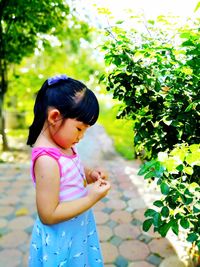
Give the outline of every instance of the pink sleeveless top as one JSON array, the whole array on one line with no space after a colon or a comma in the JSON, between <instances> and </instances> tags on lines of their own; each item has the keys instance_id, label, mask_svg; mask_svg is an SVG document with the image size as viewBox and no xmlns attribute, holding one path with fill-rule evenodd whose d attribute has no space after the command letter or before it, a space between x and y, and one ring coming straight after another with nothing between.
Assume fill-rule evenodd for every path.
<instances>
[{"instance_id":1,"label":"pink sleeveless top","mask_svg":"<svg viewBox=\"0 0 200 267\"><path fill-rule=\"evenodd\" d=\"M33 148L32 153L31 175L34 183L35 185L34 164L38 157L45 155L49 156L55 159L57 162L59 166L60 172L60 192L59 196L60 202L67 201L75 199L86 196L88 191L85 182L85 176L84 169L81 163L80 158L77 152L74 148L72 149L74 153L73 155L66 155L61 152L58 148L38 147L37 148Z\"/></svg>"}]
</instances>

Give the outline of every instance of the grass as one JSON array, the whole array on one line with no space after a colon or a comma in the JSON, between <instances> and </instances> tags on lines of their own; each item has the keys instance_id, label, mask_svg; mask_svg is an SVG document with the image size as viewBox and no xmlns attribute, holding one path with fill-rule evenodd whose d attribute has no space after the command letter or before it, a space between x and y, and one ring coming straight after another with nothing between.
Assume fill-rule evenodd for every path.
<instances>
[{"instance_id":1,"label":"grass","mask_svg":"<svg viewBox=\"0 0 200 267\"><path fill-rule=\"evenodd\" d=\"M27 138L28 133L28 129L11 129L7 130L7 133L8 137L19 138Z\"/></svg>"},{"instance_id":2,"label":"grass","mask_svg":"<svg viewBox=\"0 0 200 267\"><path fill-rule=\"evenodd\" d=\"M116 151L126 159L130 160L134 159L134 155L133 136L133 122L128 120L122 119L116 119L116 117L118 110L118 106L115 106L111 108L107 108L103 105L101 103L101 109L100 116L98 120L98 123L102 125L105 129L108 134L113 140Z\"/></svg>"}]
</instances>

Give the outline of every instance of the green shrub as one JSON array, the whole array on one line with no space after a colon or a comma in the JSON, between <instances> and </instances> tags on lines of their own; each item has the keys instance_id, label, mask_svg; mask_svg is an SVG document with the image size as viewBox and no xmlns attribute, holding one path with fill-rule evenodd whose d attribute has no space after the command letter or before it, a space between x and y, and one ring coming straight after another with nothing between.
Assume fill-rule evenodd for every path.
<instances>
[{"instance_id":1,"label":"green shrub","mask_svg":"<svg viewBox=\"0 0 200 267\"><path fill-rule=\"evenodd\" d=\"M199 70L200 60L200 34L198 29L181 29L179 32L179 45L175 45L176 39L168 41L166 33L160 32L152 36L141 34L140 39L135 32L128 33L124 30L113 26L111 38L102 46L105 53L105 62L109 66L109 70L107 74L102 76L102 80L106 83L107 90L113 92L113 98L123 101L123 105L118 114L118 118L130 117L134 122L134 145L137 155L146 159L150 159L157 156L157 152L172 149L175 144L185 142L189 144L200 143L200 136L199 132L200 126L200 74ZM116 38L112 38L113 34Z\"/></svg>"},{"instance_id":2,"label":"green shrub","mask_svg":"<svg viewBox=\"0 0 200 267\"><path fill-rule=\"evenodd\" d=\"M147 232L152 225L155 231L159 232L160 235L165 237L170 228L177 236L181 228L186 229L187 237L187 241L192 243L196 246L196 250L200 250L200 177L199 173L200 169L200 145L188 145L184 143L183 144L174 146L176 147L168 153L164 152L160 152L157 158L143 164L138 174L140 175L144 175L144 179L156 179L161 192L163 196L162 198L154 202L155 209L146 209L145 216L149 218L145 220L143 224L143 230ZM194 169L198 169L198 174L195 182L193 177Z\"/></svg>"},{"instance_id":3,"label":"green shrub","mask_svg":"<svg viewBox=\"0 0 200 267\"><path fill-rule=\"evenodd\" d=\"M178 236L181 227L187 231L186 240L194 245L196 250L200 252L200 145L200 73L199 69L200 61L200 40L199 21L194 22L192 27L186 26L176 30L174 36L169 34L168 24L164 17L159 17L167 27L160 26L156 29L156 21L150 21L146 24L147 34L139 33L135 30L128 31L118 27L113 27L108 30L109 37L102 47L105 54L105 62L108 66L108 72L101 77L102 82L106 82L107 90L112 92L114 98L123 102L117 116L119 118L128 118L134 120L134 146L137 156L148 161L144 163L139 172L146 179L157 179L157 183L164 197L154 202L156 209L149 209L144 213L147 218L142 227L147 232L152 225L161 236L165 236L170 228Z\"/></svg>"}]
</instances>

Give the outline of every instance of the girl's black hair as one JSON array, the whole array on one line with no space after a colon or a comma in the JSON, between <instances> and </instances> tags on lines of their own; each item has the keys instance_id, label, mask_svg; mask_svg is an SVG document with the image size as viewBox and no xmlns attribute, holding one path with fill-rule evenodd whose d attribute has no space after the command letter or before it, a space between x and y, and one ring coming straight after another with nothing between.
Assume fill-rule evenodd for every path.
<instances>
[{"instance_id":1,"label":"girl's black hair","mask_svg":"<svg viewBox=\"0 0 200 267\"><path fill-rule=\"evenodd\" d=\"M59 110L63 118L73 118L86 124L91 125L95 124L98 118L99 114L99 106L98 101L94 93L89 89L81 82L72 78L68 77L67 79L58 79L55 83L51 84L48 83L48 80L46 80L37 94L34 107L34 117L33 122L29 128L29 133L27 141L27 145L33 146L42 130L47 116L48 107L53 107Z\"/></svg>"}]
</instances>

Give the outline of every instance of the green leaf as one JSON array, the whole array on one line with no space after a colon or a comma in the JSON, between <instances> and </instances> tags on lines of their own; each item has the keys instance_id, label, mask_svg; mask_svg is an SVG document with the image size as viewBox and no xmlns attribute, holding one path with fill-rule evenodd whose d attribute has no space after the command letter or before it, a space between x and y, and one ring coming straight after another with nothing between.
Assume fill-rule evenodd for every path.
<instances>
[{"instance_id":1,"label":"green leaf","mask_svg":"<svg viewBox=\"0 0 200 267\"><path fill-rule=\"evenodd\" d=\"M196 213L200 213L200 202L197 202L193 207L193 212Z\"/></svg>"},{"instance_id":2,"label":"green leaf","mask_svg":"<svg viewBox=\"0 0 200 267\"><path fill-rule=\"evenodd\" d=\"M169 216L169 208L166 206L164 206L161 210L161 215L166 218Z\"/></svg>"},{"instance_id":3,"label":"green leaf","mask_svg":"<svg viewBox=\"0 0 200 267\"><path fill-rule=\"evenodd\" d=\"M192 166L196 165L200 166L200 151L196 151L192 153L187 155L186 158L186 162L190 165Z\"/></svg>"},{"instance_id":4,"label":"green leaf","mask_svg":"<svg viewBox=\"0 0 200 267\"><path fill-rule=\"evenodd\" d=\"M184 167L183 170L186 174L192 175L193 173L193 168L188 166L189 167Z\"/></svg>"},{"instance_id":5,"label":"green leaf","mask_svg":"<svg viewBox=\"0 0 200 267\"><path fill-rule=\"evenodd\" d=\"M190 111L193 107L193 103L189 104L189 106L185 109L185 113L186 112Z\"/></svg>"},{"instance_id":6,"label":"green leaf","mask_svg":"<svg viewBox=\"0 0 200 267\"><path fill-rule=\"evenodd\" d=\"M171 224L169 223L164 223L160 228L159 226L159 231L158 232L162 235L160 236L165 237L171 226Z\"/></svg>"},{"instance_id":7,"label":"green leaf","mask_svg":"<svg viewBox=\"0 0 200 267\"><path fill-rule=\"evenodd\" d=\"M164 204L163 203L161 200L156 200L158 201L153 202L153 206L154 205L158 207L163 207Z\"/></svg>"},{"instance_id":8,"label":"green leaf","mask_svg":"<svg viewBox=\"0 0 200 267\"><path fill-rule=\"evenodd\" d=\"M200 145L198 144L193 144L189 146L190 151L192 152L196 152L200 149Z\"/></svg>"},{"instance_id":9,"label":"green leaf","mask_svg":"<svg viewBox=\"0 0 200 267\"><path fill-rule=\"evenodd\" d=\"M161 217L160 213L156 212L154 215L153 219L153 223L155 227L159 227L161 225L162 221L161 222Z\"/></svg>"},{"instance_id":10,"label":"green leaf","mask_svg":"<svg viewBox=\"0 0 200 267\"><path fill-rule=\"evenodd\" d=\"M155 23L155 21L153 20L148 20L147 22L150 24L154 25Z\"/></svg>"},{"instance_id":11,"label":"green leaf","mask_svg":"<svg viewBox=\"0 0 200 267\"><path fill-rule=\"evenodd\" d=\"M188 229L190 227L190 223L189 222L186 218L181 218L180 223L180 224L184 229Z\"/></svg>"},{"instance_id":12,"label":"green leaf","mask_svg":"<svg viewBox=\"0 0 200 267\"><path fill-rule=\"evenodd\" d=\"M144 175L148 170L154 166L157 161L156 160L152 160L152 161L147 162L142 165L138 173L138 175Z\"/></svg>"},{"instance_id":13,"label":"green leaf","mask_svg":"<svg viewBox=\"0 0 200 267\"><path fill-rule=\"evenodd\" d=\"M121 20L119 21L117 21L116 24L121 24L125 21Z\"/></svg>"},{"instance_id":14,"label":"green leaf","mask_svg":"<svg viewBox=\"0 0 200 267\"><path fill-rule=\"evenodd\" d=\"M191 34L187 32L183 32L185 33L180 34L180 38L184 38L189 39L191 36Z\"/></svg>"},{"instance_id":15,"label":"green leaf","mask_svg":"<svg viewBox=\"0 0 200 267\"><path fill-rule=\"evenodd\" d=\"M156 176L156 171L151 171L147 173L144 177L144 179L148 179Z\"/></svg>"},{"instance_id":16,"label":"green leaf","mask_svg":"<svg viewBox=\"0 0 200 267\"><path fill-rule=\"evenodd\" d=\"M198 235L195 233L192 233L188 234L186 241L187 240L188 242L192 242L192 243L196 241L198 239Z\"/></svg>"},{"instance_id":17,"label":"green leaf","mask_svg":"<svg viewBox=\"0 0 200 267\"><path fill-rule=\"evenodd\" d=\"M170 190L170 187L164 182L162 182L160 186L161 190L161 193L164 195L168 195Z\"/></svg>"},{"instance_id":18,"label":"green leaf","mask_svg":"<svg viewBox=\"0 0 200 267\"><path fill-rule=\"evenodd\" d=\"M191 204L193 202L193 198L186 198L184 204L187 205Z\"/></svg>"},{"instance_id":19,"label":"green leaf","mask_svg":"<svg viewBox=\"0 0 200 267\"><path fill-rule=\"evenodd\" d=\"M149 230L153 223L153 219L151 218L152 219L148 219L143 222L143 230L146 232Z\"/></svg>"},{"instance_id":20,"label":"green leaf","mask_svg":"<svg viewBox=\"0 0 200 267\"><path fill-rule=\"evenodd\" d=\"M196 6L194 10L195 13L200 7L200 1L199 1Z\"/></svg>"},{"instance_id":21,"label":"green leaf","mask_svg":"<svg viewBox=\"0 0 200 267\"><path fill-rule=\"evenodd\" d=\"M184 166L181 164L177 166L176 169L181 172L182 171Z\"/></svg>"},{"instance_id":22,"label":"green leaf","mask_svg":"<svg viewBox=\"0 0 200 267\"><path fill-rule=\"evenodd\" d=\"M171 227L173 232L177 235L178 235L179 231L179 226L177 221L173 221Z\"/></svg>"},{"instance_id":23,"label":"green leaf","mask_svg":"<svg viewBox=\"0 0 200 267\"><path fill-rule=\"evenodd\" d=\"M145 217L153 217L157 212L155 210L151 209L147 209L144 214Z\"/></svg>"}]
</instances>

